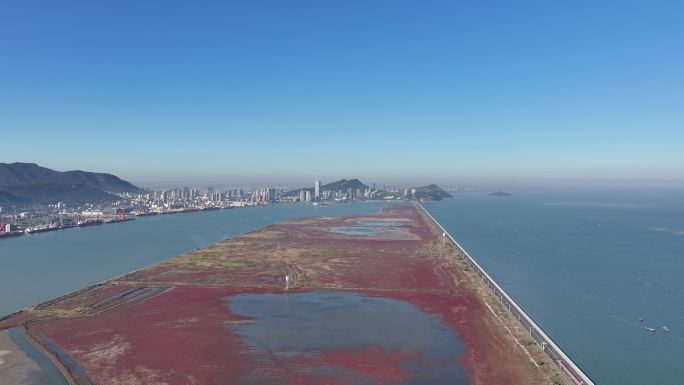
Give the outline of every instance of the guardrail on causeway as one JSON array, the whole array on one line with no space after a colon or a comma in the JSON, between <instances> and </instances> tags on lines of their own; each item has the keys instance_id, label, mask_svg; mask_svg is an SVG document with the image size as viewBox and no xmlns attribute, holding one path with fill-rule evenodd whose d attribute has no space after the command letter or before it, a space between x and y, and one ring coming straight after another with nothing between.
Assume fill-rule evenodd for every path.
<instances>
[{"instance_id":1,"label":"guardrail on causeway","mask_svg":"<svg viewBox=\"0 0 684 385\"><path fill-rule=\"evenodd\" d=\"M419 202L416 202L417 206L421 208L425 214L429 217L442 232L444 239L451 242L455 247L457 251L481 278L484 282L494 293L504 305L540 345L542 349L569 377L576 385L594 385L587 375L567 356L520 307L487 273L468 253L436 220Z\"/></svg>"}]
</instances>

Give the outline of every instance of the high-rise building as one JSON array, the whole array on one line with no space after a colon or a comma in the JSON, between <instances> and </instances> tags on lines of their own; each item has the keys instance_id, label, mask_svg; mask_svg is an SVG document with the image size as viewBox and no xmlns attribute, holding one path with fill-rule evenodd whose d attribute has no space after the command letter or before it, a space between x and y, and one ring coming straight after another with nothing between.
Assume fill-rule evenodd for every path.
<instances>
[{"instance_id":1,"label":"high-rise building","mask_svg":"<svg viewBox=\"0 0 684 385\"><path fill-rule=\"evenodd\" d=\"M306 202L310 202L311 200L311 192L308 190L306 190L306 194L305 199L306 197Z\"/></svg>"},{"instance_id":2,"label":"high-rise building","mask_svg":"<svg viewBox=\"0 0 684 385\"><path fill-rule=\"evenodd\" d=\"M320 180L316 180L315 182L314 189L315 193L314 194L315 200L320 200L320 190L321 184Z\"/></svg>"}]
</instances>

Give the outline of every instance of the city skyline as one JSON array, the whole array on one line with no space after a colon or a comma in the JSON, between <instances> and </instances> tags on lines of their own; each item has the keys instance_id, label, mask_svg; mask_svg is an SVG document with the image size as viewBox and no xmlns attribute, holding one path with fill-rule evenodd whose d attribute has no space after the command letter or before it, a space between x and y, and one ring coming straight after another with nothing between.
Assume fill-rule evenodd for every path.
<instances>
[{"instance_id":1,"label":"city skyline","mask_svg":"<svg viewBox=\"0 0 684 385\"><path fill-rule=\"evenodd\" d=\"M432 181L442 183L662 185L684 184L681 123L684 119L681 39L684 29L678 18L684 7L680 2L614 2L559 4L528 2L488 4L401 2L321 4L307 2L244 4L209 2L198 8L184 3L122 2L101 5L79 0L68 5L42 4L39 11L30 3L12 3L3 7L0 73L0 129L4 146L0 162L33 162L59 170L81 169L113 173L138 184L295 183L325 176L330 179L356 177L368 181L405 183Z\"/></svg>"}]
</instances>

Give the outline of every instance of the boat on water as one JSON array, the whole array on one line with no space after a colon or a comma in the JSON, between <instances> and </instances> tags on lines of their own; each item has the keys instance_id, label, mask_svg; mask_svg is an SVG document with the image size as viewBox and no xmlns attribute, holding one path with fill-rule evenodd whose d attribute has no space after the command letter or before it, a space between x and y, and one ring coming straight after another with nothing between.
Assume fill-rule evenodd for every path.
<instances>
[{"instance_id":1,"label":"boat on water","mask_svg":"<svg viewBox=\"0 0 684 385\"><path fill-rule=\"evenodd\" d=\"M666 326L662 326L662 330L666 332L668 332L671 330Z\"/></svg>"},{"instance_id":2,"label":"boat on water","mask_svg":"<svg viewBox=\"0 0 684 385\"><path fill-rule=\"evenodd\" d=\"M104 223L104 220L100 219L95 219L91 220L79 220L77 223L77 227L83 227L87 226L100 225Z\"/></svg>"},{"instance_id":3,"label":"boat on water","mask_svg":"<svg viewBox=\"0 0 684 385\"><path fill-rule=\"evenodd\" d=\"M73 225L58 225L52 224L50 225L44 225L32 226L28 227L23 231L27 234L32 234L52 231L61 230L69 228L74 227Z\"/></svg>"},{"instance_id":4,"label":"boat on water","mask_svg":"<svg viewBox=\"0 0 684 385\"><path fill-rule=\"evenodd\" d=\"M147 216L158 215L161 213L157 211L150 211L148 212L136 212L132 213L133 215L138 216Z\"/></svg>"},{"instance_id":5,"label":"boat on water","mask_svg":"<svg viewBox=\"0 0 684 385\"><path fill-rule=\"evenodd\" d=\"M6 238L20 236L24 234L24 232L20 231L14 231L10 232L0 232L0 238Z\"/></svg>"},{"instance_id":6,"label":"boat on water","mask_svg":"<svg viewBox=\"0 0 684 385\"><path fill-rule=\"evenodd\" d=\"M104 223L107 224L123 222L131 221L135 219L135 217L127 217L125 218L109 218L104 220Z\"/></svg>"},{"instance_id":7,"label":"boat on water","mask_svg":"<svg viewBox=\"0 0 684 385\"><path fill-rule=\"evenodd\" d=\"M644 327L645 330L655 333L656 331L656 329L654 328L648 327Z\"/></svg>"}]
</instances>

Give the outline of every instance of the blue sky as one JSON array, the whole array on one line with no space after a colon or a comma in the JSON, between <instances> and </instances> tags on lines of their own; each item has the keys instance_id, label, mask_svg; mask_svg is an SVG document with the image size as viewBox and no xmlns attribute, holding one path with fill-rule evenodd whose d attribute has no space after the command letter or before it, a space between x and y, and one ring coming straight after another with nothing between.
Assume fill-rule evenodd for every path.
<instances>
[{"instance_id":1,"label":"blue sky","mask_svg":"<svg viewBox=\"0 0 684 385\"><path fill-rule=\"evenodd\" d=\"M77 169L107 171L141 183L160 181L246 181L352 177L381 181L430 180L445 182L465 180L595 181L684 181L684 3L680 1L210 1L22 1L0 4L0 162L27 161L62 170Z\"/></svg>"}]
</instances>

